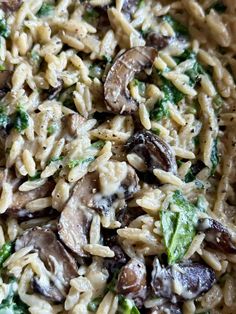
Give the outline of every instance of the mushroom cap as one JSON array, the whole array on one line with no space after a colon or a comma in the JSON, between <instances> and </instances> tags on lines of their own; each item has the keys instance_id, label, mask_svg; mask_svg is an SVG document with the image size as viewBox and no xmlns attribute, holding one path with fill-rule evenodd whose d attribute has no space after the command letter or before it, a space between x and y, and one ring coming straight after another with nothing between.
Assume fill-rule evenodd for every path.
<instances>
[{"instance_id":1,"label":"mushroom cap","mask_svg":"<svg viewBox=\"0 0 236 314\"><path fill-rule=\"evenodd\" d=\"M130 49L126 51L116 59L114 63L108 73L104 85L104 95L108 112L111 111L114 113L129 114L137 110L138 104L131 96L128 87L129 82L133 80L135 74L152 67L152 65L157 55L157 50L152 47L136 47Z\"/></svg>"}]
</instances>

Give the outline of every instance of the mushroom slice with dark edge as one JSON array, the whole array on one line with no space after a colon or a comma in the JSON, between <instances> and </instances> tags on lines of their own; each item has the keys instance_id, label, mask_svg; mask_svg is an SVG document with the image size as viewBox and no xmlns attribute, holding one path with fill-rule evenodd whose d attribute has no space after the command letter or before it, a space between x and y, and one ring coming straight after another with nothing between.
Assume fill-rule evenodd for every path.
<instances>
[{"instance_id":1,"label":"mushroom slice with dark edge","mask_svg":"<svg viewBox=\"0 0 236 314\"><path fill-rule=\"evenodd\" d=\"M177 169L176 160L173 152L171 146L162 139L149 131L143 130L139 131L129 138L128 142L126 144L126 149L127 153L133 153L137 154L141 158L142 158L144 162L147 167L147 172L153 173L153 170L157 168L169 172L177 173Z\"/></svg>"},{"instance_id":2,"label":"mushroom slice with dark edge","mask_svg":"<svg viewBox=\"0 0 236 314\"><path fill-rule=\"evenodd\" d=\"M236 254L236 244L232 242L232 238L228 230L219 222L215 220L208 218L204 218L199 220L197 228L199 232L200 231L205 232L205 236L204 240L207 246L211 248L222 252L227 254Z\"/></svg>"},{"instance_id":3,"label":"mushroom slice with dark edge","mask_svg":"<svg viewBox=\"0 0 236 314\"><path fill-rule=\"evenodd\" d=\"M147 36L146 41L146 45L152 47L153 47L158 50L164 49L168 45L171 40L171 37L165 36L161 36L159 33L155 32L150 32Z\"/></svg>"},{"instance_id":4,"label":"mushroom slice with dark edge","mask_svg":"<svg viewBox=\"0 0 236 314\"><path fill-rule=\"evenodd\" d=\"M65 298L66 294L68 293L70 280L78 275L78 270L77 265L75 260L67 251L61 243L57 239L55 234L51 230L44 228L37 227L27 231L21 236L16 240L15 247L15 252L25 247L32 246L32 250L38 252L40 258L45 265L45 266L50 273L50 277L47 281L45 275L43 278L35 277L32 282L34 290L40 293L52 301L58 302L62 302Z\"/></svg>"},{"instance_id":5,"label":"mushroom slice with dark edge","mask_svg":"<svg viewBox=\"0 0 236 314\"><path fill-rule=\"evenodd\" d=\"M131 259L126 265L122 267L120 272L118 278L116 289L118 294L121 294L133 300L138 307L142 307L143 303L146 298L147 292L146 269L145 264L141 261L137 259Z\"/></svg>"},{"instance_id":6,"label":"mushroom slice with dark edge","mask_svg":"<svg viewBox=\"0 0 236 314\"><path fill-rule=\"evenodd\" d=\"M107 75L104 85L104 93L107 109L115 113L128 114L136 111L138 107L138 103L132 98L128 89L128 85L130 81L132 81L135 75L143 70L151 68L155 59L157 55L157 50L151 47L136 47L128 50L118 57L115 61Z\"/></svg>"},{"instance_id":7,"label":"mushroom slice with dark edge","mask_svg":"<svg viewBox=\"0 0 236 314\"><path fill-rule=\"evenodd\" d=\"M128 165L126 178L122 181L117 193L104 197L100 191L99 182L99 174L97 171L89 173L82 178L75 186L71 197L62 212L59 223L59 235L62 241L74 252L81 257L86 257L89 255L83 250L83 246L87 244L88 242L87 238L92 218L93 210L95 210L100 213L106 214L116 199L129 199L138 189L138 178L133 168Z\"/></svg>"},{"instance_id":8,"label":"mushroom slice with dark edge","mask_svg":"<svg viewBox=\"0 0 236 314\"><path fill-rule=\"evenodd\" d=\"M5 12L9 11L14 12L18 10L22 3L22 0L5 0L7 1L2 1L1 6L4 12Z\"/></svg>"},{"instance_id":9,"label":"mushroom slice with dark edge","mask_svg":"<svg viewBox=\"0 0 236 314\"><path fill-rule=\"evenodd\" d=\"M30 218L40 215L40 212L32 212L28 211L25 207L28 202L51 195L51 193L55 185L56 184L52 181L47 181L46 183L39 187L33 190L26 192L17 191L13 193L13 199L12 203L9 207L6 212L6 214L12 217L21 218L27 217Z\"/></svg>"},{"instance_id":10,"label":"mushroom slice with dark edge","mask_svg":"<svg viewBox=\"0 0 236 314\"><path fill-rule=\"evenodd\" d=\"M159 262L158 258L155 258L153 265L152 277L151 284L154 294L158 297L162 297L171 300L171 302L175 303L179 301L195 299L202 294L208 291L213 285L216 279L214 271L209 267L200 263L185 263L175 264L166 268L162 267Z\"/></svg>"}]
</instances>

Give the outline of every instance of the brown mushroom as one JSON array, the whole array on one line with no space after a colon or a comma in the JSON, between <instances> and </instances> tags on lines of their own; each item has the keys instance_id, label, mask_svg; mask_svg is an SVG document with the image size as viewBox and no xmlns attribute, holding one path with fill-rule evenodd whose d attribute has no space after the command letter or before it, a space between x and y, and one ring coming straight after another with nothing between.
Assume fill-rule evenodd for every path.
<instances>
[{"instance_id":1,"label":"brown mushroom","mask_svg":"<svg viewBox=\"0 0 236 314\"><path fill-rule=\"evenodd\" d=\"M70 113L72 114L65 115L62 119L62 121L63 131L67 133L71 136L75 136L77 133L78 126L79 126L85 122L87 120L77 113Z\"/></svg>"},{"instance_id":2,"label":"brown mushroom","mask_svg":"<svg viewBox=\"0 0 236 314\"><path fill-rule=\"evenodd\" d=\"M144 70L152 67L154 61L158 51L151 47L136 47L128 50L121 55L117 58L109 71L104 84L104 93L107 109L107 110L115 113L126 114L136 111L138 107L138 103L132 98L128 89L128 85L130 81L132 81L135 75L136 74Z\"/></svg>"},{"instance_id":3,"label":"brown mushroom","mask_svg":"<svg viewBox=\"0 0 236 314\"><path fill-rule=\"evenodd\" d=\"M166 268L161 266L158 257L154 259L153 267L151 284L154 294L158 297L162 297L167 299L174 303L179 301L195 299L202 294L208 291L214 284L216 279L214 271L209 267L200 263L185 263L175 264Z\"/></svg>"},{"instance_id":4,"label":"brown mushroom","mask_svg":"<svg viewBox=\"0 0 236 314\"><path fill-rule=\"evenodd\" d=\"M168 143L167 143L162 139L149 131L143 130L139 131L132 136L131 137L126 144L126 151L129 153L134 153L138 155L138 156L142 158L147 168L147 172L153 173L154 168L158 168L170 172L176 173L177 171L176 159L172 150Z\"/></svg>"},{"instance_id":5,"label":"brown mushroom","mask_svg":"<svg viewBox=\"0 0 236 314\"><path fill-rule=\"evenodd\" d=\"M14 11L18 10L22 3L22 0L8 0L6 1L2 1L1 6L4 12L10 11L12 12L16 12Z\"/></svg>"},{"instance_id":6,"label":"brown mushroom","mask_svg":"<svg viewBox=\"0 0 236 314\"><path fill-rule=\"evenodd\" d=\"M150 32L147 36L146 41L146 45L152 47L153 47L158 50L164 49L168 45L171 40L171 37L165 36L161 36L159 33L155 32Z\"/></svg>"},{"instance_id":7,"label":"brown mushroom","mask_svg":"<svg viewBox=\"0 0 236 314\"><path fill-rule=\"evenodd\" d=\"M52 181L47 181L46 183L39 187L33 190L26 192L17 191L13 193L13 199L12 203L9 207L6 212L6 214L12 217L21 218L27 217L30 218L41 214L38 212L29 212L25 207L28 202L51 195L51 193L55 185L56 184Z\"/></svg>"},{"instance_id":8,"label":"brown mushroom","mask_svg":"<svg viewBox=\"0 0 236 314\"><path fill-rule=\"evenodd\" d=\"M200 219L197 228L200 231L204 232L205 236L204 240L207 246L211 248L222 252L228 254L236 254L236 244L232 242L232 238L228 230L219 222L215 220L208 218L203 218L205 219Z\"/></svg>"},{"instance_id":9,"label":"brown mushroom","mask_svg":"<svg viewBox=\"0 0 236 314\"><path fill-rule=\"evenodd\" d=\"M59 235L62 241L74 252L81 257L86 257L89 255L83 250L83 246L87 244L88 240L87 239L89 229L92 218L93 210L95 210L101 213L106 214L116 199L129 199L138 189L138 178L133 168L128 165L127 177L122 181L117 193L104 197L100 191L99 182L99 173L96 171L85 175L83 179L78 182L74 188L72 195L62 212L59 224Z\"/></svg>"},{"instance_id":10,"label":"brown mushroom","mask_svg":"<svg viewBox=\"0 0 236 314\"><path fill-rule=\"evenodd\" d=\"M147 293L146 270L145 264L141 261L137 259L131 259L126 265L122 267L118 277L117 285L116 289L118 294L121 294L133 300L138 307L142 307L143 303L146 298Z\"/></svg>"},{"instance_id":11,"label":"brown mushroom","mask_svg":"<svg viewBox=\"0 0 236 314\"><path fill-rule=\"evenodd\" d=\"M137 9L140 2L140 0L125 0L123 5L122 8L122 13L125 15L126 19L130 20L131 16L134 14Z\"/></svg>"},{"instance_id":12,"label":"brown mushroom","mask_svg":"<svg viewBox=\"0 0 236 314\"><path fill-rule=\"evenodd\" d=\"M44 279L48 276L43 277L45 278L35 277L33 280L33 287L36 291L40 293L50 300L57 302L62 302L68 292L69 288L70 280L78 275L77 272L78 271L76 262L74 258L70 255L64 247L57 239L55 234L51 230L44 228L37 227L27 231L21 236L16 240L15 247L15 252L25 247L32 246L32 250L38 252L40 258L51 275L47 280Z\"/></svg>"},{"instance_id":13,"label":"brown mushroom","mask_svg":"<svg viewBox=\"0 0 236 314\"><path fill-rule=\"evenodd\" d=\"M12 74L12 72L8 70L5 70L0 72L0 97L3 97L10 89L10 85Z\"/></svg>"}]
</instances>

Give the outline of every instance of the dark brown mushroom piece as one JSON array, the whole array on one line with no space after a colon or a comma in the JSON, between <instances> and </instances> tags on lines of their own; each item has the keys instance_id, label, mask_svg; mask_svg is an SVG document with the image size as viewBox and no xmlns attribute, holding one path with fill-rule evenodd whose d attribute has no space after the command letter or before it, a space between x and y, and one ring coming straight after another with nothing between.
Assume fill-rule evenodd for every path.
<instances>
[{"instance_id":1,"label":"dark brown mushroom piece","mask_svg":"<svg viewBox=\"0 0 236 314\"><path fill-rule=\"evenodd\" d=\"M147 171L152 174L154 169L158 168L168 172L177 173L177 166L175 157L171 147L162 139L149 131L143 130L137 132L132 136L130 138L126 144L126 149L127 153L134 153L138 155L144 162L147 168Z\"/></svg>"},{"instance_id":2,"label":"dark brown mushroom piece","mask_svg":"<svg viewBox=\"0 0 236 314\"><path fill-rule=\"evenodd\" d=\"M149 314L182 314L182 312L181 308L179 304L173 304L168 301L164 300L163 303L152 308L146 313Z\"/></svg>"},{"instance_id":3,"label":"dark brown mushroom piece","mask_svg":"<svg viewBox=\"0 0 236 314\"><path fill-rule=\"evenodd\" d=\"M122 8L122 12L125 16L127 20L130 20L132 15L134 14L137 9L139 4L140 4L140 0L125 0L123 5Z\"/></svg>"},{"instance_id":4,"label":"dark brown mushroom piece","mask_svg":"<svg viewBox=\"0 0 236 314\"><path fill-rule=\"evenodd\" d=\"M118 278L116 289L118 294L121 294L128 298L132 299L135 303L138 308L142 307L143 303L146 298L147 294L147 283L146 276L147 276L145 264L141 261L137 259L131 259L126 265L122 267L120 272Z\"/></svg>"},{"instance_id":5,"label":"dark brown mushroom piece","mask_svg":"<svg viewBox=\"0 0 236 314\"><path fill-rule=\"evenodd\" d=\"M158 257L154 259L153 267L151 284L154 294L158 297L162 297L167 299L174 303L179 301L190 300L194 299L206 292L212 287L216 280L215 274L213 270L209 267L200 263L182 263L173 265L166 268L161 266Z\"/></svg>"},{"instance_id":6,"label":"dark brown mushroom piece","mask_svg":"<svg viewBox=\"0 0 236 314\"><path fill-rule=\"evenodd\" d=\"M106 103L107 110L114 113L125 114L129 114L137 110L139 104L131 96L128 87L129 82L133 80L136 74L144 70L151 68L155 59L157 55L157 50L151 47L136 47L128 50L121 55L117 58L109 71L104 84L104 95Z\"/></svg>"},{"instance_id":7,"label":"dark brown mushroom piece","mask_svg":"<svg viewBox=\"0 0 236 314\"><path fill-rule=\"evenodd\" d=\"M12 72L8 70L5 70L0 72L0 98L2 98L6 93L10 91L11 86L11 82Z\"/></svg>"},{"instance_id":8,"label":"dark brown mushroom piece","mask_svg":"<svg viewBox=\"0 0 236 314\"><path fill-rule=\"evenodd\" d=\"M32 218L41 216L45 214L45 211L40 211L32 212L28 211L25 207L28 202L29 204L29 202L37 199L46 197L50 195L54 188L55 184L53 181L48 181L41 186L33 190L27 192L17 191L13 193L13 199L12 203L7 210L6 213L9 216L17 218ZM51 211L47 211L47 214L50 214L54 211L52 209Z\"/></svg>"},{"instance_id":9,"label":"dark brown mushroom piece","mask_svg":"<svg viewBox=\"0 0 236 314\"><path fill-rule=\"evenodd\" d=\"M62 241L74 252L81 257L86 257L89 255L83 250L83 246L89 243L87 239L91 221L92 220L93 210L95 210L100 213L106 214L109 210L115 200L120 199L129 199L138 189L138 178L133 168L128 166L127 176L121 183L117 192L117 193L107 196L102 196L99 184L99 174L97 171L89 173L82 178L75 186L71 197L62 212L59 224L59 235Z\"/></svg>"},{"instance_id":10,"label":"dark brown mushroom piece","mask_svg":"<svg viewBox=\"0 0 236 314\"><path fill-rule=\"evenodd\" d=\"M78 270L77 265L75 260L68 252L61 243L57 239L55 233L48 229L44 228L37 227L27 231L21 236L16 240L15 247L15 252L25 247L32 246L32 251L38 252L40 258L49 272L53 275L45 281L46 276L43 278L38 277L34 277L32 284L35 291L40 293L48 299L55 302L62 302L65 298L68 292L70 284L70 280L78 275Z\"/></svg>"},{"instance_id":11,"label":"dark brown mushroom piece","mask_svg":"<svg viewBox=\"0 0 236 314\"><path fill-rule=\"evenodd\" d=\"M108 229L103 229L102 232L104 245L108 246L114 253L116 255L112 258L104 258L103 264L104 266L108 271L110 275L114 274L118 267L118 269L119 269L127 263L128 259L127 255L126 255L121 246L118 239L119 239L118 235L117 235L116 231Z\"/></svg>"},{"instance_id":12,"label":"dark brown mushroom piece","mask_svg":"<svg viewBox=\"0 0 236 314\"><path fill-rule=\"evenodd\" d=\"M147 35L146 40L146 46L149 46L154 48L158 50L165 49L163 48L167 47L171 40L171 37L167 36L163 36L156 32L151 32Z\"/></svg>"},{"instance_id":13,"label":"dark brown mushroom piece","mask_svg":"<svg viewBox=\"0 0 236 314\"><path fill-rule=\"evenodd\" d=\"M13 12L17 11L21 5L22 4L22 0L5 0L7 1L2 1L1 5L0 5L2 8L4 12L9 12L7 11Z\"/></svg>"},{"instance_id":14,"label":"dark brown mushroom piece","mask_svg":"<svg viewBox=\"0 0 236 314\"><path fill-rule=\"evenodd\" d=\"M232 240L232 238L228 230L219 222L213 219L207 218L203 218L205 219L200 219L198 223L197 230L205 233L205 236L204 241L207 247L220 251L227 254L236 254L236 245Z\"/></svg>"}]
</instances>

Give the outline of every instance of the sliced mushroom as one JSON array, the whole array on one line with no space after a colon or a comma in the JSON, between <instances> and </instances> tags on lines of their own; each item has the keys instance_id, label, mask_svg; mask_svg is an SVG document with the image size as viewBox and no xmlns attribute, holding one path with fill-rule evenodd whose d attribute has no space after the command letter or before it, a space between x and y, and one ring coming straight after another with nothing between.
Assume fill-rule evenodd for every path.
<instances>
[{"instance_id":1,"label":"sliced mushroom","mask_svg":"<svg viewBox=\"0 0 236 314\"><path fill-rule=\"evenodd\" d=\"M104 94L107 107L108 111L111 111L115 113L125 114L130 113L136 111L138 107L138 103L132 98L128 89L128 85L130 81L132 81L135 75L143 70L151 68L155 59L157 52L154 48L150 47L136 47L128 50L117 58L107 75L104 85Z\"/></svg>"},{"instance_id":2,"label":"sliced mushroom","mask_svg":"<svg viewBox=\"0 0 236 314\"><path fill-rule=\"evenodd\" d=\"M106 214L109 210L115 200L120 198L122 199L126 199L132 196L134 192L136 192L138 188L138 179L133 167L128 166L127 177L122 181L117 193L107 196L103 196L100 190L99 183L99 173L96 171L85 175L83 179L78 182L74 188L72 195L62 212L59 224L59 235L61 239L73 252L82 257L86 257L89 255L83 250L83 246L89 243L87 239L93 212L94 209L100 213Z\"/></svg>"},{"instance_id":3,"label":"sliced mushroom","mask_svg":"<svg viewBox=\"0 0 236 314\"><path fill-rule=\"evenodd\" d=\"M134 134L128 141L126 145L126 149L128 153L133 153L137 154L141 158L142 158L144 162L147 167L147 171L152 174L154 169L157 168L170 172L176 173L177 169L176 160L173 152L170 146L166 142L156 135L155 135L149 131L143 130Z\"/></svg>"},{"instance_id":4,"label":"sliced mushroom","mask_svg":"<svg viewBox=\"0 0 236 314\"><path fill-rule=\"evenodd\" d=\"M125 16L129 21L131 17L134 14L137 9L138 6L140 2L139 0L125 0L123 5L122 7L122 11Z\"/></svg>"},{"instance_id":5,"label":"sliced mushroom","mask_svg":"<svg viewBox=\"0 0 236 314\"><path fill-rule=\"evenodd\" d=\"M205 240L207 246L211 248L222 252L227 254L236 254L236 244L232 242L232 238L228 230L219 222L215 220L208 218L203 218L205 219L200 219L198 224L197 229L205 233L205 235L204 242Z\"/></svg>"},{"instance_id":6,"label":"sliced mushroom","mask_svg":"<svg viewBox=\"0 0 236 314\"><path fill-rule=\"evenodd\" d=\"M14 12L18 10L22 3L22 0L6 0L8 1L3 1L1 4L1 6L3 10L3 11L7 12L8 11Z\"/></svg>"},{"instance_id":7,"label":"sliced mushroom","mask_svg":"<svg viewBox=\"0 0 236 314\"><path fill-rule=\"evenodd\" d=\"M159 33L155 32L150 32L147 37L146 40L146 45L152 47L153 47L158 50L160 50L166 47L169 43L171 39L171 37L165 36L161 36Z\"/></svg>"},{"instance_id":8,"label":"sliced mushroom","mask_svg":"<svg viewBox=\"0 0 236 314\"><path fill-rule=\"evenodd\" d=\"M131 299L135 302L138 307L142 307L143 303L146 298L147 293L146 270L145 264L141 261L137 259L131 259L126 265L122 267L118 277L117 285L116 289L118 294L121 294Z\"/></svg>"},{"instance_id":9,"label":"sliced mushroom","mask_svg":"<svg viewBox=\"0 0 236 314\"><path fill-rule=\"evenodd\" d=\"M61 243L57 239L55 234L51 230L44 228L37 227L27 231L21 236L17 240L15 244L15 250L17 251L25 247L32 246L32 250L38 252L40 258L49 272L49 274L42 274L42 277L35 277L33 280L33 286L35 290L43 295L47 298L52 301L58 302L62 302L68 292L69 288L70 280L78 275L78 270L76 262L74 258L69 254Z\"/></svg>"},{"instance_id":10,"label":"sliced mushroom","mask_svg":"<svg viewBox=\"0 0 236 314\"><path fill-rule=\"evenodd\" d=\"M216 279L214 271L209 267L199 263L186 263L176 264L172 266L165 268L160 265L158 258L155 258L153 266L151 285L154 293L158 297L162 297L171 300L171 302L175 303L179 301L195 299L195 298L208 291L214 284Z\"/></svg>"},{"instance_id":11,"label":"sliced mushroom","mask_svg":"<svg viewBox=\"0 0 236 314\"><path fill-rule=\"evenodd\" d=\"M112 258L105 258L103 263L104 267L106 267L109 273L110 274L114 274L114 273L117 268L119 269L127 263L127 256L121 247L118 241L118 235L112 230L108 229L104 229L102 233L103 237L104 245L108 246L115 254L116 255Z\"/></svg>"}]
</instances>

